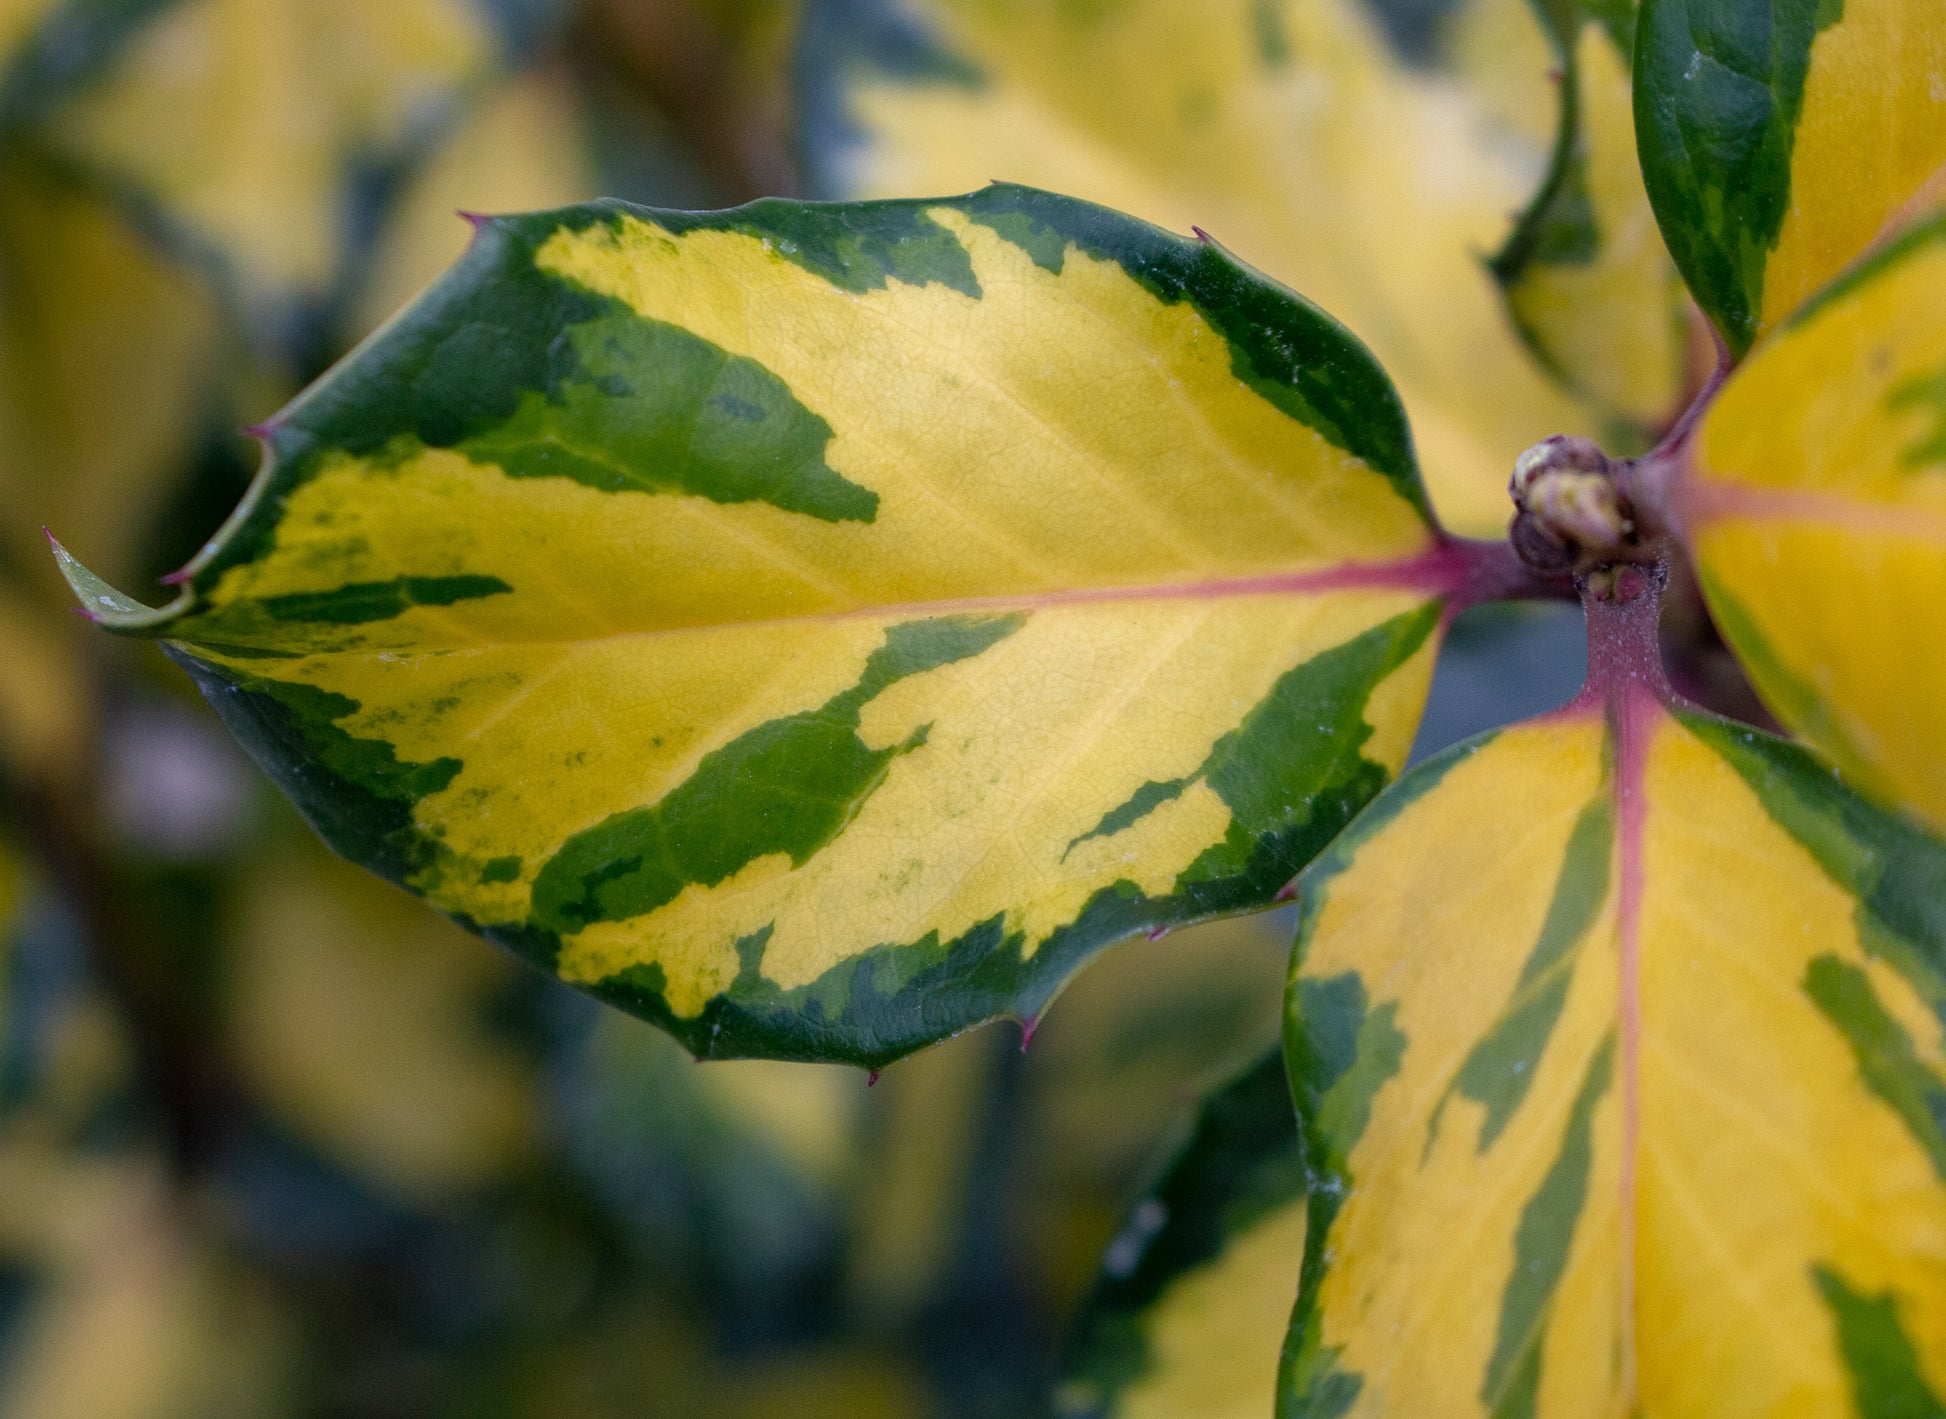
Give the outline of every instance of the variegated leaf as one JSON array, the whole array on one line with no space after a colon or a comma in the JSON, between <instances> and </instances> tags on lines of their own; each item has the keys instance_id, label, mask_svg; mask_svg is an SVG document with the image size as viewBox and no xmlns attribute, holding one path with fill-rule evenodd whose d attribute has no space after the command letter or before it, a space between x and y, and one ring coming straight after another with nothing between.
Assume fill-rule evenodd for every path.
<instances>
[{"instance_id":1,"label":"variegated leaf","mask_svg":"<svg viewBox=\"0 0 1946 1419\"><path fill-rule=\"evenodd\" d=\"M0 579L0 641L9 651L0 661L0 782L39 782L73 767L87 750L88 698L84 669L68 626L58 623L44 606L5 579Z\"/></svg>"},{"instance_id":2,"label":"variegated leaf","mask_svg":"<svg viewBox=\"0 0 1946 1419\"><path fill-rule=\"evenodd\" d=\"M236 937L225 971L224 1051L278 1127L391 1197L436 1206L455 1193L484 1186L531 1157L533 1126L530 1063L513 1041L495 1032L490 1018L519 982L508 978L517 969L387 886L332 858L299 824L279 823L265 850L236 875Z\"/></svg>"},{"instance_id":3,"label":"variegated leaf","mask_svg":"<svg viewBox=\"0 0 1946 1419\"><path fill-rule=\"evenodd\" d=\"M176 0L0 0L0 129L15 130L37 119L76 85L89 79L112 57L121 43L157 12Z\"/></svg>"},{"instance_id":4,"label":"variegated leaf","mask_svg":"<svg viewBox=\"0 0 1946 1419\"><path fill-rule=\"evenodd\" d=\"M1541 360L1613 422L1612 447L1643 447L1674 419L1686 395L1689 309L1682 285L1659 233L1638 166L1633 121L1632 57L1636 16L1633 0L1536 0L1559 58L1561 123L1548 179L1491 265L1515 321ZM1473 12L1494 8L1475 0Z\"/></svg>"},{"instance_id":5,"label":"variegated leaf","mask_svg":"<svg viewBox=\"0 0 1946 1419\"><path fill-rule=\"evenodd\" d=\"M1666 241L1698 301L1716 323L1734 353L1740 354L1852 260L1915 199L1939 188L1946 159L1946 30L1936 0L1642 0L1635 111L1644 175Z\"/></svg>"},{"instance_id":6,"label":"variegated leaf","mask_svg":"<svg viewBox=\"0 0 1946 1419\"><path fill-rule=\"evenodd\" d=\"M1946 845L1856 798L1806 749L1657 699L1652 624L1636 625L1635 664L1556 715L1463 744L1409 774L1299 882L1303 908L1286 1043L1313 1171L1312 1248L1282 1380L1285 1416L1620 1416L1935 1415L1946 1406Z\"/></svg>"},{"instance_id":7,"label":"variegated leaf","mask_svg":"<svg viewBox=\"0 0 1946 1419\"><path fill-rule=\"evenodd\" d=\"M214 291L196 272L169 262L112 206L16 148L0 151L0 265L6 283L0 306L0 556L44 575L42 528L57 524L107 576L132 573L171 482L190 455L206 420L224 349L222 313ZM104 391L113 391L114 414L104 415ZM58 582L44 588L59 596Z\"/></svg>"},{"instance_id":8,"label":"variegated leaf","mask_svg":"<svg viewBox=\"0 0 1946 1419\"><path fill-rule=\"evenodd\" d=\"M1524 348L1479 257L1503 243L1509 218L1541 186L1555 106L1539 24L1522 0L1482 0L1502 16L1493 45L1527 57L1492 69L1515 93L1492 91L1401 63L1356 0L1127 0L1113 4L1054 4L1041 0L922 0L890 7L873 0L825 0L806 29L805 68L835 77L834 86L814 90L806 124L826 195L880 197L957 190L997 178L1073 193L1181 230L1197 222L1254 264L1330 309L1376 352L1409 409L1433 500L1449 527L1471 534L1499 533L1507 525L1506 476L1519 452L1547 432L1598 433L1602 418L1564 393ZM1545 116L1519 127L1509 113Z\"/></svg>"},{"instance_id":9,"label":"variegated leaf","mask_svg":"<svg viewBox=\"0 0 1946 1419\"><path fill-rule=\"evenodd\" d=\"M1478 563L1430 527L1398 404L1372 358L1333 322L1220 251L1068 199L999 186L965 199L841 207L770 202L711 216L603 204L487 223L461 266L270 426L263 479L158 613L69 566L84 603L111 628L168 638L234 729L339 849L564 977L667 1025L698 1051L882 1061L995 1014L1034 1014L1085 955L1132 931L1263 905L1402 762L1423 697L1442 608Z\"/></svg>"},{"instance_id":10,"label":"variegated leaf","mask_svg":"<svg viewBox=\"0 0 1946 1419\"><path fill-rule=\"evenodd\" d=\"M1305 1165L1281 1053L1276 1051L1208 1097L1165 1175L1135 1209L1108 1253L1101 1279L1085 1312L1054 1407L1069 1419L1260 1419L1274 1410L1278 1366L1303 1255L1308 1206Z\"/></svg>"},{"instance_id":11,"label":"variegated leaf","mask_svg":"<svg viewBox=\"0 0 1946 1419\"><path fill-rule=\"evenodd\" d=\"M320 305L354 275L346 264L370 218L357 205L372 196L373 182L423 147L458 114L467 95L497 69L499 43L488 0L173 0L152 6L140 30L123 38L111 59L46 115L43 137L68 160L96 176L196 254L212 257L260 319L280 326Z\"/></svg>"},{"instance_id":12,"label":"variegated leaf","mask_svg":"<svg viewBox=\"0 0 1946 1419\"><path fill-rule=\"evenodd\" d=\"M1946 827L1946 214L1918 225L1845 275L1763 342L1731 379L1705 418L1678 487L1678 502L1713 614L1771 710L1833 758L1853 781Z\"/></svg>"}]
</instances>

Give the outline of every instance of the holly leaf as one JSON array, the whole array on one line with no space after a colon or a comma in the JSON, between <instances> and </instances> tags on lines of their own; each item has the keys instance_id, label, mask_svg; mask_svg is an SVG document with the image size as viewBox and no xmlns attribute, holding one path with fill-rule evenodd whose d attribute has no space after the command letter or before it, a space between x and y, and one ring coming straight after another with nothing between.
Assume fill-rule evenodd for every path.
<instances>
[{"instance_id":1,"label":"holly leaf","mask_svg":"<svg viewBox=\"0 0 1946 1419\"><path fill-rule=\"evenodd\" d=\"M964 199L844 206L767 202L712 216L604 204L489 222L456 270L268 426L266 470L234 518L187 570L176 603L152 612L66 561L82 603L111 629L166 638L233 729L337 849L573 983L666 1025L696 1051L881 1062L1000 1013L1033 1017L1088 954L1129 933L1263 906L1399 767L1421 707L1443 610L1479 565L1430 524L1401 412L1377 364L1340 326L1221 251L1067 198L1000 186Z\"/></svg>"},{"instance_id":2,"label":"holly leaf","mask_svg":"<svg viewBox=\"0 0 1946 1419\"><path fill-rule=\"evenodd\" d=\"M1946 827L1946 659L1934 645L1946 596L1946 213L1914 227L1835 282L1758 346L1711 406L1678 487L1678 502L1712 613L1770 709L1825 751L1858 786Z\"/></svg>"},{"instance_id":3,"label":"holly leaf","mask_svg":"<svg viewBox=\"0 0 1946 1419\"><path fill-rule=\"evenodd\" d=\"M63 158L136 206L147 222L223 274L262 328L274 333L316 312L352 279L373 196L458 117L469 94L492 77L502 63L494 17L483 0L174 0L145 7L145 24L121 38L114 55L46 112L40 137Z\"/></svg>"},{"instance_id":4,"label":"holly leaf","mask_svg":"<svg viewBox=\"0 0 1946 1419\"><path fill-rule=\"evenodd\" d=\"M1305 1164L1281 1054L1274 1052L1209 1096L1166 1171L1139 1204L1108 1252L1101 1277L1081 1319L1054 1406L1063 1419L1097 1419L1166 1414L1181 1419L1237 1419L1269 1413L1274 1405L1278 1364L1304 1251L1307 1205Z\"/></svg>"},{"instance_id":5,"label":"holly leaf","mask_svg":"<svg viewBox=\"0 0 1946 1419\"><path fill-rule=\"evenodd\" d=\"M1559 0L1539 6L1560 69L1560 125L1547 178L1491 265L1516 324L1542 363L1613 422L1612 446L1644 448L1674 419L1686 395L1689 310L1683 287L1658 231L1639 168L1633 121L1631 74L1636 11L1631 0L1601 6L1584 0ZM1477 1L1465 14L1494 10Z\"/></svg>"},{"instance_id":6,"label":"holly leaf","mask_svg":"<svg viewBox=\"0 0 1946 1419\"><path fill-rule=\"evenodd\" d=\"M1614 677L1562 712L1465 743L1409 773L1305 876L1286 1045L1313 1172L1312 1238L1282 1382L1282 1414L1346 1416L1801 1413L1939 1414L1946 1401L1946 1281L1934 1245L1946 1219L1946 846L1853 794L1806 748L1655 699L1640 668ZM1653 664L1652 625L1636 666Z\"/></svg>"},{"instance_id":7,"label":"holly leaf","mask_svg":"<svg viewBox=\"0 0 1946 1419\"><path fill-rule=\"evenodd\" d=\"M507 978L516 968L484 951L450 925L328 854L294 823L237 875L236 943L226 971L225 1051L250 1082L253 1098L286 1131L391 1197L430 1207L461 1191L486 1187L531 1157L533 1128L529 1062L490 1022L518 982Z\"/></svg>"},{"instance_id":8,"label":"holly leaf","mask_svg":"<svg viewBox=\"0 0 1946 1419\"><path fill-rule=\"evenodd\" d=\"M208 281L162 257L114 207L23 152L11 148L0 156L0 261L7 273L6 301L0 304L0 510L0 555L44 573L42 529L57 524L106 575L127 575L140 561L169 489L207 428L225 347L222 312ZM104 416L103 391L114 391L114 416Z\"/></svg>"},{"instance_id":9,"label":"holly leaf","mask_svg":"<svg viewBox=\"0 0 1946 1419\"><path fill-rule=\"evenodd\" d=\"M1946 33L1932 0L1644 0L1638 41L1636 119L1645 180L1666 242L1701 307L1713 318L1733 353L1740 355L1855 258L1924 191L1938 188L1946 158Z\"/></svg>"},{"instance_id":10,"label":"holly leaf","mask_svg":"<svg viewBox=\"0 0 1946 1419\"><path fill-rule=\"evenodd\" d=\"M1109 5L1057 5L940 0L886 7L871 0L837 0L806 28L800 70L827 80L809 89L803 128L821 195L886 198L960 189L997 178L1073 193L1182 231L1196 222L1260 269L1302 291L1344 321L1379 357L1410 412L1432 498L1449 527L1478 536L1505 530L1507 472L1538 432L1599 433L1603 415L1574 401L1536 364L1507 317L1495 281L1479 259L1506 240L1509 213L1528 204L1546 167L1556 105L1538 20L1521 0L1489 0L1500 18L1489 53L1522 55L1471 78L1453 64L1436 73L1402 62L1361 7L1343 0L1139 0Z\"/></svg>"},{"instance_id":11,"label":"holly leaf","mask_svg":"<svg viewBox=\"0 0 1946 1419\"><path fill-rule=\"evenodd\" d=\"M91 709L84 667L69 628L54 622L51 611L12 585L10 579L0 578L0 639L12 652L0 665L0 781L41 782L71 770L86 754ZM0 906L0 922L6 918L5 906Z\"/></svg>"}]
</instances>

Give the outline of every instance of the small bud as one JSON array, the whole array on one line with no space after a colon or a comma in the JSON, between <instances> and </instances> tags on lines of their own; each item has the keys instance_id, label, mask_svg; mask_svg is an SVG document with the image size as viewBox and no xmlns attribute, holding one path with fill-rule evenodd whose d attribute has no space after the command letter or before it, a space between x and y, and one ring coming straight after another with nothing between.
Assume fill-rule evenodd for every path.
<instances>
[{"instance_id":1,"label":"small bud","mask_svg":"<svg viewBox=\"0 0 1946 1419\"><path fill-rule=\"evenodd\" d=\"M1558 576L1572 572L1575 560L1574 551L1554 540L1531 513L1523 511L1516 514L1509 531L1510 540L1516 553L1527 566L1543 576Z\"/></svg>"},{"instance_id":2,"label":"small bud","mask_svg":"<svg viewBox=\"0 0 1946 1419\"><path fill-rule=\"evenodd\" d=\"M1530 448L1518 458L1508 489L1519 512L1510 533L1516 551L1531 568L1548 576L1612 561L1627 555L1635 528L1616 482L1615 468L1595 443L1581 438L1554 436Z\"/></svg>"}]
</instances>

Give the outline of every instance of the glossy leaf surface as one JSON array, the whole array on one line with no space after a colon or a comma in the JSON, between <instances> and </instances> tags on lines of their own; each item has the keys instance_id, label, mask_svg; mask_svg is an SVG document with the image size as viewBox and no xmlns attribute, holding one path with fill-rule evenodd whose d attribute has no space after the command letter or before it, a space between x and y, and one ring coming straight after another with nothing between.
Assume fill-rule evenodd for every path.
<instances>
[{"instance_id":1,"label":"glossy leaf surface","mask_svg":"<svg viewBox=\"0 0 1946 1419\"><path fill-rule=\"evenodd\" d=\"M168 637L232 727L338 849L574 982L668 1025L697 1051L880 1061L999 1013L1032 1015L1087 953L1131 931L1262 905L1397 770L1423 700L1441 608L1467 561L1429 529L1402 418L1380 371L1339 326L1221 252L1065 198L999 186L964 200L836 207L767 203L711 216L603 205L490 222L455 272L271 425L266 473L163 612L139 607L71 565L83 602L115 629Z\"/></svg>"},{"instance_id":2,"label":"glossy leaf surface","mask_svg":"<svg viewBox=\"0 0 1946 1419\"><path fill-rule=\"evenodd\" d=\"M1102 1278L1083 1316L1066 1378L1057 1392L1056 1411L1066 1419L1256 1419L1274 1409L1277 1370L1303 1255L1308 1208L1305 1167L1281 1052L1272 1054L1207 1098L1170 1168L1136 1209L1107 1255Z\"/></svg>"},{"instance_id":3,"label":"glossy leaf surface","mask_svg":"<svg viewBox=\"0 0 1946 1419\"><path fill-rule=\"evenodd\" d=\"M1946 215L1922 224L1844 277L1761 345L1727 385L1703 422L1680 495L1684 518L1714 616L1773 712L1831 756L1859 784L1946 827L1946 606Z\"/></svg>"},{"instance_id":4,"label":"glossy leaf surface","mask_svg":"<svg viewBox=\"0 0 1946 1419\"><path fill-rule=\"evenodd\" d=\"M1283 1382L1283 1414L1298 1416L1657 1416L1934 1414L1946 1392L1946 1138L1940 1122L1946 1101L1946 847L1847 792L1807 750L1724 721L1664 707L1637 681L1558 713L1457 747L1411 773L1300 880L1303 913L1286 1042L1314 1175L1313 1237Z\"/></svg>"},{"instance_id":5,"label":"glossy leaf surface","mask_svg":"<svg viewBox=\"0 0 1946 1419\"><path fill-rule=\"evenodd\" d=\"M1539 25L1522 0L1487 0L1500 12L1491 73L1515 92L1493 92L1401 63L1363 9L1347 0L1134 0L1107 6L931 0L895 9L857 1L827 5L812 57L844 81L811 111L824 189L840 196L890 197L967 188L998 177L1072 193L1186 232L1193 223L1340 318L1375 351L1406 403L1433 499L1448 526L1471 535L1499 534L1507 523L1505 480L1518 453L1547 432L1597 432L1598 417L1562 392L1524 348L1479 257L1505 241L1509 213L1527 205L1544 173L1556 106Z\"/></svg>"},{"instance_id":6,"label":"glossy leaf surface","mask_svg":"<svg viewBox=\"0 0 1946 1419\"><path fill-rule=\"evenodd\" d=\"M1684 397L1688 312L1682 285L1662 240L1643 184L1635 146L1631 74L1635 19L1633 4L1605 5L1569 0L1541 7L1560 64L1562 124L1547 181L1492 264L1513 317L1542 361L1617 425L1610 438L1641 447L1673 419ZM1474 11L1492 8L1475 0Z\"/></svg>"},{"instance_id":7,"label":"glossy leaf surface","mask_svg":"<svg viewBox=\"0 0 1946 1419\"><path fill-rule=\"evenodd\" d=\"M1667 242L1697 299L1738 355L1856 257L1921 192L1937 188L1946 152L1946 27L1933 0L1644 0L1638 48L1636 115L1644 173Z\"/></svg>"}]
</instances>

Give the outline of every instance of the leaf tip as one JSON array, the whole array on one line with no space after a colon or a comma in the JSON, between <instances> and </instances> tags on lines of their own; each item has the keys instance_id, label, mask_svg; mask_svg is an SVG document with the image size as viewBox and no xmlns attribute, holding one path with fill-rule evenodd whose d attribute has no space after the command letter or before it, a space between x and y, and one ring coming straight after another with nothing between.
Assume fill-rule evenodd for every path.
<instances>
[{"instance_id":1,"label":"leaf tip","mask_svg":"<svg viewBox=\"0 0 1946 1419\"><path fill-rule=\"evenodd\" d=\"M74 609L86 619L107 629L125 632L142 632L159 625L172 617L178 607L152 608L121 593L91 571L68 551L48 529L44 528L58 568L79 604Z\"/></svg>"}]
</instances>

